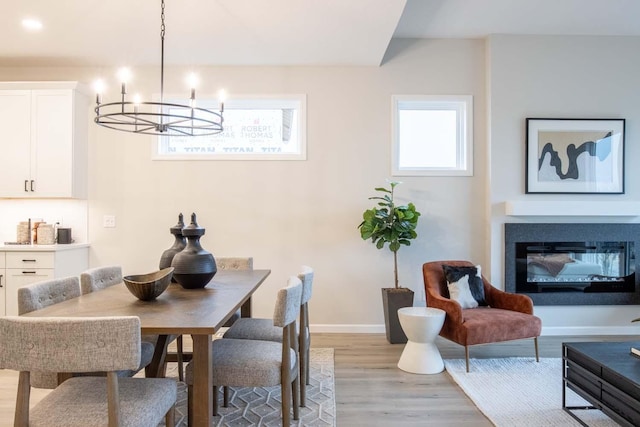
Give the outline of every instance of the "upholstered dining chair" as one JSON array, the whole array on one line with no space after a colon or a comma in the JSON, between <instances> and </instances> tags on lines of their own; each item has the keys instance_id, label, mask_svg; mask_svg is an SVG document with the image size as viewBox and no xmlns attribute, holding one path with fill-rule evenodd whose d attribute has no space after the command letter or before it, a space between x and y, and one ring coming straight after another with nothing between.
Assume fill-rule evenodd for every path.
<instances>
[{"instance_id":1,"label":"upholstered dining chair","mask_svg":"<svg viewBox=\"0 0 640 427\"><path fill-rule=\"evenodd\" d=\"M281 385L282 426L290 427L291 407L293 402L293 420L299 419L299 375L296 333L296 321L299 315L302 284L299 278L292 276L288 281L287 286L278 291L274 312L273 324L279 328L282 336L281 342L223 338L212 341L212 381L214 389L213 409L214 415L218 415L218 386L263 387ZM188 412L192 413L193 401L193 367L192 362L187 365L185 376L188 389ZM225 387L224 406L229 405L229 397Z\"/></svg>"},{"instance_id":2,"label":"upholstered dining chair","mask_svg":"<svg viewBox=\"0 0 640 427\"><path fill-rule=\"evenodd\" d=\"M218 270L253 270L253 257L216 257L215 259ZM229 327L233 325L241 316L240 310L237 310L225 323L222 327Z\"/></svg>"},{"instance_id":3,"label":"upholstered dining chair","mask_svg":"<svg viewBox=\"0 0 640 427\"><path fill-rule=\"evenodd\" d=\"M119 266L104 266L86 270L80 274L80 284L83 295L89 293L101 290L122 283L123 279L122 268ZM158 342L158 335L142 335L143 353L143 359L147 360L147 353L151 348L151 353L145 366L149 365L156 345ZM179 380L183 382L183 377L182 336L169 336L168 341L178 340L178 352L177 356Z\"/></svg>"},{"instance_id":4,"label":"upholstered dining chair","mask_svg":"<svg viewBox=\"0 0 640 427\"><path fill-rule=\"evenodd\" d=\"M302 407L306 406L306 385L310 384L309 364L310 356L310 339L308 303L312 295L312 289L314 274L314 270L308 266L302 266L298 278L301 280L303 288L300 304L300 319L298 337L298 345L300 364L300 376L301 380L300 393L300 403ZM224 335L224 338L243 339L252 339L281 342L282 338L282 328L275 326L272 319L249 318L241 318L234 323Z\"/></svg>"},{"instance_id":5,"label":"upholstered dining chair","mask_svg":"<svg viewBox=\"0 0 640 427\"><path fill-rule=\"evenodd\" d=\"M463 309L458 302L450 298L448 285L443 266L460 267L474 267L473 263L466 261L435 261L423 264L423 274L427 306L441 309L446 312L445 322L439 335L465 347L466 369L469 373L469 347L473 345L492 343L521 339L534 338L534 344L536 361L539 361L538 343L537 338L541 332L541 319L533 314L533 302L528 296L504 292L494 287L481 275L482 285L487 306Z\"/></svg>"},{"instance_id":6,"label":"upholstered dining chair","mask_svg":"<svg viewBox=\"0 0 640 427\"><path fill-rule=\"evenodd\" d=\"M136 317L98 317L86 318L9 316L0 319L0 368L19 371L18 391L14 422L15 426L47 426L84 427L97 425L143 427L156 426L164 419L167 426L175 426L175 406L177 394L176 380L155 378L119 378L116 371L137 369L140 362L140 320ZM86 376L69 378L53 390L31 409L29 400L31 383L31 375L33 371L52 373L106 371L106 377Z\"/></svg>"},{"instance_id":7,"label":"upholstered dining chair","mask_svg":"<svg viewBox=\"0 0 640 427\"><path fill-rule=\"evenodd\" d=\"M55 279L35 283L18 289L18 312L20 315L34 311L67 300L81 296L81 289L77 276ZM32 386L38 388L51 389L56 388L63 379L69 376L68 374L35 371L32 372L31 381ZM118 376L132 376L149 364L152 358L155 347L151 343L141 342L141 356L140 365L134 370L127 370L118 372ZM73 375L85 375L77 373Z\"/></svg>"}]
</instances>

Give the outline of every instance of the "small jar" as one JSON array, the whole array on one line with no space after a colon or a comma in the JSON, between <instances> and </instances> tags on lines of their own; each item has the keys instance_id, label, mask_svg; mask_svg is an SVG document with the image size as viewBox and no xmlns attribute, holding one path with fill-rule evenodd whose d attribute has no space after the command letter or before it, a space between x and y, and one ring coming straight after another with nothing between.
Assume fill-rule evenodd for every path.
<instances>
[{"instance_id":1,"label":"small jar","mask_svg":"<svg viewBox=\"0 0 640 427\"><path fill-rule=\"evenodd\" d=\"M37 239L36 243L43 245L51 245L55 243L55 232L54 225L50 224L45 224L41 223L37 229Z\"/></svg>"}]
</instances>

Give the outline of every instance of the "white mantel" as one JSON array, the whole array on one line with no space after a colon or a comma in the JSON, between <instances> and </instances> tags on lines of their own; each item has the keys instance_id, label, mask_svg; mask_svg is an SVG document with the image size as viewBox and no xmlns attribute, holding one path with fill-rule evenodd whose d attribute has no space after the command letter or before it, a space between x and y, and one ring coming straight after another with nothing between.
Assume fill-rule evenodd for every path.
<instances>
[{"instance_id":1,"label":"white mantel","mask_svg":"<svg viewBox=\"0 0 640 427\"><path fill-rule=\"evenodd\" d=\"M506 216L619 216L624 216L629 217L640 216L640 202L632 201L603 201L508 201L504 202L504 211Z\"/></svg>"}]
</instances>

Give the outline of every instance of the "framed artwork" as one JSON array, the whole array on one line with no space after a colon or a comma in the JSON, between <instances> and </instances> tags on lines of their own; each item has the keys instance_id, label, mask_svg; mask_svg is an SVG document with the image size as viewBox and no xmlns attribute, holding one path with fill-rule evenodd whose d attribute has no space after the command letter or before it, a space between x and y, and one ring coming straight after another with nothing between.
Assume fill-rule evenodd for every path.
<instances>
[{"instance_id":1,"label":"framed artwork","mask_svg":"<svg viewBox=\"0 0 640 427\"><path fill-rule=\"evenodd\" d=\"M624 194L624 141L625 119L560 119L526 118L526 193L597 194Z\"/></svg>"}]
</instances>

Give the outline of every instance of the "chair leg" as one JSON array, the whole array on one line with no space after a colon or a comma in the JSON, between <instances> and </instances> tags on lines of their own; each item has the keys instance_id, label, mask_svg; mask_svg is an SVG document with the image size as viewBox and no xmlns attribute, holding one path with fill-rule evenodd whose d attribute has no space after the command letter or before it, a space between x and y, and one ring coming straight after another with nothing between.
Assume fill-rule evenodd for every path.
<instances>
[{"instance_id":1,"label":"chair leg","mask_svg":"<svg viewBox=\"0 0 640 427\"><path fill-rule=\"evenodd\" d=\"M538 341L538 337L534 337L535 354L536 358L536 362L539 362L539 354Z\"/></svg>"},{"instance_id":2,"label":"chair leg","mask_svg":"<svg viewBox=\"0 0 640 427\"><path fill-rule=\"evenodd\" d=\"M223 405L225 408L229 406L230 397L229 390L229 386L223 386Z\"/></svg>"},{"instance_id":3,"label":"chair leg","mask_svg":"<svg viewBox=\"0 0 640 427\"><path fill-rule=\"evenodd\" d=\"M293 420L299 420L299 407L303 405L301 405L301 386L300 375L296 375L296 376L292 384L293 391L292 395L293 407Z\"/></svg>"},{"instance_id":4,"label":"chair leg","mask_svg":"<svg viewBox=\"0 0 640 427\"><path fill-rule=\"evenodd\" d=\"M299 361L300 365L300 369L298 377L299 381L300 395L300 407L306 407L306 379L308 375L308 360L306 356L306 350L301 348L299 352L300 353L300 357Z\"/></svg>"},{"instance_id":5,"label":"chair leg","mask_svg":"<svg viewBox=\"0 0 640 427\"><path fill-rule=\"evenodd\" d=\"M178 369L179 381L183 382L184 380L183 357L183 339L182 335L178 335L177 338L176 345L177 343L177 357Z\"/></svg>"},{"instance_id":6,"label":"chair leg","mask_svg":"<svg viewBox=\"0 0 640 427\"><path fill-rule=\"evenodd\" d=\"M469 367L469 346L467 345L465 345L465 353L466 367L466 371L468 374L470 370Z\"/></svg>"},{"instance_id":7,"label":"chair leg","mask_svg":"<svg viewBox=\"0 0 640 427\"><path fill-rule=\"evenodd\" d=\"M292 384L287 380L283 378L283 382L281 384L281 406L283 427L290 427L290 416L292 396Z\"/></svg>"},{"instance_id":8,"label":"chair leg","mask_svg":"<svg viewBox=\"0 0 640 427\"><path fill-rule=\"evenodd\" d=\"M213 415L216 416L218 415L218 386L214 385L213 388Z\"/></svg>"},{"instance_id":9,"label":"chair leg","mask_svg":"<svg viewBox=\"0 0 640 427\"><path fill-rule=\"evenodd\" d=\"M188 404L187 409L188 413L187 415L188 423L188 427L192 427L193 413L193 386L189 384L187 388L188 392Z\"/></svg>"},{"instance_id":10,"label":"chair leg","mask_svg":"<svg viewBox=\"0 0 640 427\"><path fill-rule=\"evenodd\" d=\"M175 404L174 404L165 415L165 425L168 427L175 427Z\"/></svg>"},{"instance_id":11,"label":"chair leg","mask_svg":"<svg viewBox=\"0 0 640 427\"><path fill-rule=\"evenodd\" d=\"M306 355L305 360L306 376L304 379L306 385L310 385L310 342L307 342Z\"/></svg>"}]
</instances>

